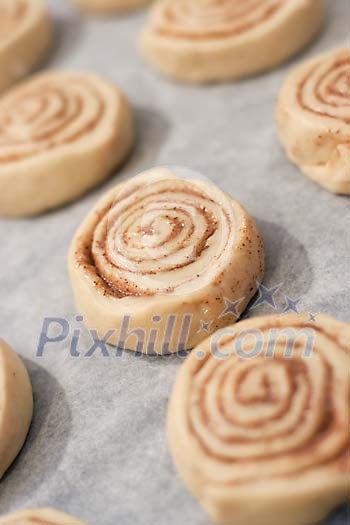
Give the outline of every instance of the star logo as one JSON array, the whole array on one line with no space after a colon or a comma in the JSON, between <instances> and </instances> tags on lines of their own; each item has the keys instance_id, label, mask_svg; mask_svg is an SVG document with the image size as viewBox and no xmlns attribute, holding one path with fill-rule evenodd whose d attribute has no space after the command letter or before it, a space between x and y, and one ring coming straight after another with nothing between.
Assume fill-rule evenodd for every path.
<instances>
[{"instance_id":1,"label":"star logo","mask_svg":"<svg viewBox=\"0 0 350 525\"><path fill-rule=\"evenodd\" d=\"M283 309L283 313L288 313L290 312L299 313L298 306L301 301L301 298L299 298L293 301L293 300L286 296L285 295L286 302L286 306L284 310Z\"/></svg>"},{"instance_id":2,"label":"star logo","mask_svg":"<svg viewBox=\"0 0 350 525\"><path fill-rule=\"evenodd\" d=\"M237 301L233 302L226 298L224 298L225 303L226 307L225 309L220 316L220 318L225 317L225 316L230 314L234 316L238 319L240 317L240 313L238 312L238 308L244 300L244 298L241 299Z\"/></svg>"},{"instance_id":3,"label":"star logo","mask_svg":"<svg viewBox=\"0 0 350 525\"><path fill-rule=\"evenodd\" d=\"M200 321L201 325L201 328L197 331L200 332L205 332L210 333L211 331L211 326L212 322L206 322L202 320Z\"/></svg>"},{"instance_id":4,"label":"star logo","mask_svg":"<svg viewBox=\"0 0 350 525\"><path fill-rule=\"evenodd\" d=\"M274 309L276 310L276 305L274 296L276 295L281 288L283 283L280 284L271 288L267 288L262 284L258 285L258 290L259 296L254 303L251 308L252 309L264 304L266 304L270 306Z\"/></svg>"}]
</instances>

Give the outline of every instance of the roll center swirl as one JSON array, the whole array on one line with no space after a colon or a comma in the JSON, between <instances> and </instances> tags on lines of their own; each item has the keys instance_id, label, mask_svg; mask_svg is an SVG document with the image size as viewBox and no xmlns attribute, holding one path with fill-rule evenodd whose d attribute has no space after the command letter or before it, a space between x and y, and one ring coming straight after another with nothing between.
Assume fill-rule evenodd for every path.
<instances>
[{"instance_id":1,"label":"roll center swirl","mask_svg":"<svg viewBox=\"0 0 350 525\"><path fill-rule=\"evenodd\" d=\"M303 80L299 87L298 94L299 101L302 107L306 110L322 117L325 116L346 124L350 137L350 53L344 54L342 56L326 63L321 63L314 67Z\"/></svg>"},{"instance_id":2,"label":"roll center swirl","mask_svg":"<svg viewBox=\"0 0 350 525\"><path fill-rule=\"evenodd\" d=\"M233 236L232 231L233 210L229 202L219 203L195 186L180 180L170 180L160 182L147 188L138 189L133 195L112 204L108 211L97 224L93 236L91 255L99 275L113 292L122 295L149 295L163 293L178 292L182 287L205 278L210 268L210 262L215 259L219 262L225 251L227 244L232 243Z\"/></svg>"},{"instance_id":3,"label":"roll center swirl","mask_svg":"<svg viewBox=\"0 0 350 525\"><path fill-rule=\"evenodd\" d=\"M211 462L220 464L221 481L228 483L238 483L248 480L258 472L263 477L287 476L301 472L335 459L344 453L349 444L349 417L348 408L349 382L344 371L333 364L334 359L327 354L323 340L329 336L314 328L316 340L311 356L306 359L302 354L301 345L296 345L291 359L284 356L286 347L282 340L276 343L273 359L265 357L266 345L262 356L252 360L239 357L234 350L228 359L220 360L209 354L203 362L199 364L193 378L188 400L189 406L188 421L193 437L197 440ZM232 349L235 343L234 339L223 343L225 350Z\"/></svg>"},{"instance_id":4,"label":"roll center swirl","mask_svg":"<svg viewBox=\"0 0 350 525\"><path fill-rule=\"evenodd\" d=\"M0 164L15 162L32 157L49 150L75 142L95 129L103 117L105 110L105 104L98 90L86 80L80 81L78 77L72 77L68 85L58 79L54 82L43 81L39 78L32 86L25 87L12 97L0 104Z\"/></svg>"}]
</instances>

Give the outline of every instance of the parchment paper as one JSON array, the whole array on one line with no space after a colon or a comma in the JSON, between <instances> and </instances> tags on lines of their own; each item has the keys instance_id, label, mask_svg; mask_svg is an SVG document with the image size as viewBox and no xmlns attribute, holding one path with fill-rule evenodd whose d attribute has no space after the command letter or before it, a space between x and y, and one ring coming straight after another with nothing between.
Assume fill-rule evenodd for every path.
<instances>
[{"instance_id":1,"label":"parchment paper","mask_svg":"<svg viewBox=\"0 0 350 525\"><path fill-rule=\"evenodd\" d=\"M267 254L266 287L282 284L276 298L279 312L285 308L286 296L293 301L300 299L298 309L326 312L342 320L350 320L350 198L331 195L303 176L287 161L276 136L274 115L277 92L288 70L299 60L342 44L350 44L350 0L329 0L329 18L322 35L307 51L278 71L238 83L207 87L182 86L159 77L142 62L134 46L146 13L101 19L81 15L65 0L51 0L57 26L56 45L46 67L90 70L106 75L127 92L135 109L138 137L135 153L119 174L74 204L31 220L0 220L1 252L0 297L0 334L23 356L30 371L35 397L35 415L28 440L20 456L0 484L0 513L33 506L54 506L86 520L92 525L181 525L208 525L209 521L177 476L167 450L164 423L168 398L181 358L138 358L129 352L117 358L72 358L69 354L70 340L47 347L42 358L35 356L44 317L64 317L71 323L72 330L78 326L66 268L66 254L74 231L99 196L116 183L154 165L173 164L184 165L202 172L244 204L259 223L265 238ZM331 525L350 524L350 514L341 508L327 523ZM84 354L91 344L85 332L79 347ZM274 312L266 305L255 309L254 315Z\"/></svg>"}]
</instances>

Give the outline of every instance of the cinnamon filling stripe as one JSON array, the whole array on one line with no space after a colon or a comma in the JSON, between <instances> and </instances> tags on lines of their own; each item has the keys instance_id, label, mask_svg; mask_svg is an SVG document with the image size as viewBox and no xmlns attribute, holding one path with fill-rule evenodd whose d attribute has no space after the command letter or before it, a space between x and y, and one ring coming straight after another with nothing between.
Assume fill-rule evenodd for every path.
<instances>
[{"instance_id":1,"label":"cinnamon filling stripe","mask_svg":"<svg viewBox=\"0 0 350 525\"><path fill-rule=\"evenodd\" d=\"M282 7L285 2L278 0L247 0L243 2L240 0L232 1L223 1L217 0L203 7L190 2L187 6L184 2L175 2L164 7L159 20L155 24L155 29L158 34L180 38L202 39L219 38L225 38L238 35L253 29L265 23L277 13Z\"/></svg>"},{"instance_id":2,"label":"cinnamon filling stripe","mask_svg":"<svg viewBox=\"0 0 350 525\"><path fill-rule=\"evenodd\" d=\"M340 120L347 124L350 124L350 117L337 115L333 115L331 111L321 110L319 106L305 100L308 82L312 81L313 77L316 77L314 84L314 95L317 102L323 106L330 107L338 109L343 108L350 108L350 56L335 62L318 78L317 77L317 72L320 66L317 64L303 80L298 88L297 97L298 102L303 109L314 114ZM339 69L339 73L332 79L332 83L327 86L325 90L329 95L340 99L339 102L325 98L321 88L327 82L327 78L333 76ZM347 87L345 91L338 87L342 80Z\"/></svg>"},{"instance_id":3,"label":"cinnamon filling stripe","mask_svg":"<svg viewBox=\"0 0 350 525\"><path fill-rule=\"evenodd\" d=\"M119 298L129 296L154 295L158 292L142 287L131 279L129 275L139 276L142 284L142 277L172 273L191 265L197 261L207 249L207 244L220 227L217 219L210 210L196 203L196 197L207 199L212 205L213 201L206 195L190 187L181 185L178 189L171 183L169 187L147 194L123 207L123 201L115 203L115 207L121 206L121 210L115 213L113 205L107 206L104 213L100 215L91 234L90 241L82 246L80 252L76 254L77 259L94 280L96 286L102 286L104 295L110 295ZM124 230L124 224L130 217L140 218L144 213L147 218L147 203L152 203L152 212L158 212L157 220L164 220L171 224L170 232L151 248L155 250L162 248L163 252L158 256L150 255L147 247L140 242L140 246L136 246L137 255L130 253L122 253L125 264L118 263L109 251L108 244L108 237L117 220L122 218L123 222L118 227L118 233L125 244L125 249L135 244L135 238L130 242L132 225L127 224ZM184 205L189 206L205 226L203 232L193 241L196 234L196 225ZM175 264L171 263L167 265L165 261L169 256L179 254L184 248L189 249L191 253ZM154 235L153 227L146 219L143 228L138 230L138 235ZM142 268L143 263L154 261L157 267L151 270ZM103 226L101 235L96 239L95 230L101 225ZM224 214L229 230L233 226L228 215ZM174 291L174 287L170 286L164 290L158 290L166 293ZM174 202L162 194L174 194ZM179 235L187 227L184 236L177 242ZM197 279L200 275L194 274L192 279ZM94 243L98 248L98 254L94 249ZM223 253L217 253L218 259ZM213 261L208 261L209 268ZM129 261L132 267L126 266ZM165 209L165 205L169 205L169 209ZM141 268L134 268L133 264Z\"/></svg>"},{"instance_id":4,"label":"cinnamon filling stripe","mask_svg":"<svg viewBox=\"0 0 350 525\"><path fill-rule=\"evenodd\" d=\"M97 90L92 85L85 81L81 83L70 81L79 89L78 93L63 86L47 83L41 83L35 90L31 89L26 93L21 94L15 101L11 101L10 107L0 108L0 163L4 164L18 161L52 149L58 146L73 143L94 130L102 119L106 109L105 102ZM86 112L85 103L91 99L96 107L90 113Z\"/></svg>"},{"instance_id":5,"label":"cinnamon filling stripe","mask_svg":"<svg viewBox=\"0 0 350 525\"><path fill-rule=\"evenodd\" d=\"M231 437L220 436L218 430L213 424L211 415L206 405L206 392L209 385L213 388L212 381L222 365L222 361L215 361L214 357L208 353L205 359L199 363L194 373L192 388L188 398L191 404L194 395L196 400L196 409L200 415L200 426L210 430L211 435L216 439L228 444L245 445L250 442L258 444L270 439L282 439L287 437L301 425L306 423L306 416L311 407L310 402L312 394L310 390L311 380L310 371L306 368L307 361L299 359L285 359L279 358L267 361L271 365L277 363L286 369L289 384L288 397L272 417L263 418L260 424L244 424L226 410L222 396L223 389L228 379L229 371L223 372L216 395L216 401L215 410L219 412L228 425L234 425L240 430L252 428L261 429L268 428L269 424L288 414L293 402L293 397L297 390L296 378L302 376L308 387L307 401L303 406L297 425L269 438L263 437L250 439L246 437L239 436ZM328 438L337 427L335 419L335 409L332 397L334 386L334 372L330 363L324 361L326 380L325 390L321 394L325 396L324 402L325 412L317 432L310 440L303 442L286 451L283 455L292 456L309 449L311 455L313 449L319 442ZM195 428L190 414L188 414L188 423L190 431L209 457L225 464L245 464L252 461L262 461L278 459L278 455L271 453L257 457L252 456L247 459L232 459L211 449ZM240 387L248 375L258 368L264 366L264 361L258 363L254 362L251 367L239 376L237 383L232 385L232 393L236 402L243 406L249 406L249 402L240 398ZM323 327L308 323L293 326L293 328L302 330L308 328L315 330L327 339L332 344L338 345L340 351L348 352L348 350L335 335L328 333ZM277 404L279 400L271 397L267 394L267 398L262 397L251 400L251 404L258 403ZM211 368L201 381L196 379L210 363ZM344 446L332 458L328 458L327 463L340 457L344 454ZM272 328L284 328L279 326L267 324L258 328L263 331ZM234 342L235 337L228 337L225 341L224 346ZM320 356L322 355L315 347L314 351ZM192 391L196 387L196 394ZM237 359L236 364L240 361Z\"/></svg>"}]
</instances>

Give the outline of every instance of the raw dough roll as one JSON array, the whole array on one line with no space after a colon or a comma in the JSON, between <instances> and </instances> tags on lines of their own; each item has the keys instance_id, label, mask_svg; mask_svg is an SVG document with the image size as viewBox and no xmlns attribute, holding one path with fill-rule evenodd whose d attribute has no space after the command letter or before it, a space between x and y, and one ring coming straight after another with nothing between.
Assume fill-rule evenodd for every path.
<instances>
[{"instance_id":1,"label":"raw dough roll","mask_svg":"<svg viewBox=\"0 0 350 525\"><path fill-rule=\"evenodd\" d=\"M288 77L280 93L277 115L280 138L290 159L300 167L303 172L331 192L343 194L350 194L350 48L333 51L313 59L297 67Z\"/></svg>"},{"instance_id":2,"label":"raw dough roll","mask_svg":"<svg viewBox=\"0 0 350 525\"><path fill-rule=\"evenodd\" d=\"M324 13L323 0L243 0L176 0L158 0L152 12L151 18L141 38L141 51L145 57L156 69L176 79L192 82L207 82L234 79L257 73L275 67L303 48L313 39L320 29Z\"/></svg>"},{"instance_id":3,"label":"raw dough roll","mask_svg":"<svg viewBox=\"0 0 350 525\"><path fill-rule=\"evenodd\" d=\"M52 25L48 11L43 0L0 0L0 92L5 90L18 80L30 73L33 69L44 57L50 48L52 37Z\"/></svg>"},{"instance_id":4,"label":"raw dough roll","mask_svg":"<svg viewBox=\"0 0 350 525\"><path fill-rule=\"evenodd\" d=\"M49 509L37 509L22 511L2 517L0 520L0 525L86 525L86 523L73 517L53 509L47 508Z\"/></svg>"},{"instance_id":5,"label":"raw dough roll","mask_svg":"<svg viewBox=\"0 0 350 525\"><path fill-rule=\"evenodd\" d=\"M35 77L12 90L0 100L0 215L17 216L35 214L70 201L77 197L104 179L124 160L130 149L133 141L132 118L128 103L117 87L103 79L94 75L62 72L49 72Z\"/></svg>"},{"instance_id":6,"label":"raw dough roll","mask_svg":"<svg viewBox=\"0 0 350 525\"><path fill-rule=\"evenodd\" d=\"M213 185L202 181L190 181L181 179L167 169L155 169L117 186L99 202L80 227L72 243L69 259L69 269L78 309L83 314L86 325L97 330L102 337L110 330L114 330L108 341L118 346L147 353L167 353L190 348L217 329L237 320L233 312L226 314L227 300L237 303L237 315L243 311L263 278L264 268L263 244L254 222L242 206ZM121 333L135 331L133 336L121 340Z\"/></svg>"},{"instance_id":7,"label":"raw dough roll","mask_svg":"<svg viewBox=\"0 0 350 525\"><path fill-rule=\"evenodd\" d=\"M168 430L171 450L180 474L190 489L215 521L228 525L303 525L315 523L322 519L337 505L349 500L350 449L350 326L319 314L315 323L309 320L311 316L293 314L250 319L218 333L194 350L181 369L171 398L168 416Z\"/></svg>"},{"instance_id":8,"label":"raw dough roll","mask_svg":"<svg viewBox=\"0 0 350 525\"><path fill-rule=\"evenodd\" d=\"M0 479L10 466L21 450L26 438L32 418L33 408L33 401L31 383L26 368L17 354L0 338Z\"/></svg>"},{"instance_id":9,"label":"raw dough roll","mask_svg":"<svg viewBox=\"0 0 350 525\"><path fill-rule=\"evenodd\" d=\"M127 11L136 9L145 6L153 0L73 0L77 5L84 10L103 13L109 13L121 11Z\"/></svg>"}]
</instances>

